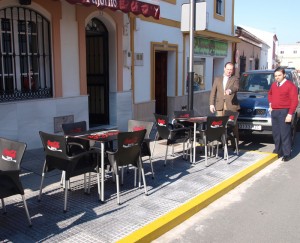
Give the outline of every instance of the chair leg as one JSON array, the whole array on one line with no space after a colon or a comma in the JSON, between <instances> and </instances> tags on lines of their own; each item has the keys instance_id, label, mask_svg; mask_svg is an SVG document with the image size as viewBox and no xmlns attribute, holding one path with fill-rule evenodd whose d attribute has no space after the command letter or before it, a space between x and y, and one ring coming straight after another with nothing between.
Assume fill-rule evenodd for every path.
<instances>
[{"instance_id":1,"label":"chair leg","mask_svg":"<svg viewBox=\"0 0 300 243\"><path fill-rule=\"evenodd\" d=\"M86 173L84 173L84 193L87 193L86 180Z\"/></svg>"},{"instance_id":2,"label":"chair leg","mask_svg":"<svg viewBox=\"0 0 300 243\"><path fill-rule=\"evenodd\" d=\"M137 168L134 168L134 187L136 187L137 175Z\"/></svg>"},{"instance_id":3,"label":"chair leg","mask_svg":"<svg viewBox=\"0 0 300 243\"><path fill-rule=\"evenodd\" d=\"M97 173L97 177L98 187L98 191L99 201L101 201L101 188L100 177L100 170L98 166L97 165L97 170L96 168ZM101 176L105 176L103 175L101 175Z\"/></svg>"},{"instance_id":4,"label":"chair leg","mask_svg":"<svg viewBox=\"0 0 300 243\"><path fill-rule=\"evenodd\" d=\"M167 157L168 149L169 146L167 145L165 156L165 159L164 166L166 166Z\"/></svg>"},{"instance_id":5,"label":"chair leg","mask_svg":"<svg viewBox=\"0 0 300 243\"><path fill-rule=\"evenodd\" d=\"M148 195L146 182L145 175L141 160L140 161L139 172L140 170L142 175L144 187L145 193L145 195Z\"/></svg>"},{"instance_id":6,"label":"chair leg","mask_svg":"<svg viewBox=\"0 0 300 243\"><path fill-rule=\"evenodd\" d=\"M116 182L117 196L117 201L118 205L120 205L120 201L119 188L119 175L120 174L116 173Z\"/></svg>"},{"instance_id":7,"label":"chair leg","mask_svg":"<svg viewBox=\"0 0 300 243\"><path fill-rule=\"evenodd\" d=\"M218 158L219 148L219 141L217 141L216 150L216 158Z\"/></svg>"},{"instance_id":8,"label":"chair leg","mask_svg":"<svg viewBox=\"0 0 300 243\"><path fill-rule=\"evenodd\" d=\"M4 199L1 199L3 211L3 214L6 214L6 207L4 201Z\"/></svg>"},{"instance_id":9,"label":"chair leg","mask_svg":"<svg viewBox=\"0 0 300 243\"><path fill-rule=\"evenodd\" d=\"M239 151L238 146L237 138L235 138L236 152L237 155L239 155Z\"/></svg>"},{"instance_id":10,"label":"chair leg","mask_svg":"<svg viewBox=\"0 0 300 243\"><path fill-rule=\"evenodd\" d=\"M185 142L183 142L183 159L187 159L186 151L185 146Z\"/></svg>"},{"instance_id":11,"label":"chair leg","mask_svg":"<svg viewBox=\"0 0 300 243\"><path fill-rule=\"evenodd\" d=\"M224 160L227 160L227 163L229 163L228 149L226 140L226 136L225 135L222 137L222 141L224 145Z\"/></svg>"},{"instance_id":12,"label":"chair leg","mask_svg":"<svg viewBox=\"0 0 300 243\"><path fill-rule=\"evenodd\" d=\"M62 171L61 182L60 181L61 186L65 185L62 183L64 183L65 171Z\"/></svg>"},{"instance_id":13,"label":"chair leg","mask_svg":"<svg viewBox=\"0 0 300 243\"><path fill-rule=\"evenodd\" d=\"M125 184L124 183L124 168L122 165L121 172L121 185Z\"/></svg>"},{"instance_id":14,"label":"chair leg","mask_svg":"<svg viewBox=\"0 0 300 243\"><path fill-rule=\"evenodd\" d=\"M154 155L154 151L156 144L156 142L158 138L158 131L155 136L154 143L152 150L151 157L155 156Z\"/></svg>"},{"instance_id":15,"label":"chair leg","mask_svg":"<svg viewBox=\"0 0 300 243\"><path fill-rule=\"evenodd\" d=\"M88 188L87 193L90 194L90 190L91 180L91 172L89 172L89 177L88 184Z\"/></svg>"},{"instance_id":16,"label":"chair leg","mask_svg":"<svg viewBox=\"0 0 300 243\"><path fill-rule=\"evenodd\" d=\"M208 166L208 146L206 143L205 148L205 166Z\"/></svg>"},{"instance_id":17,"label":"chair leg","mask_svg":"<svg viewBox=\"0 0 300 243\"><path fill-rule=\"evenodd\" d=\"M154 179L154 171L153 167L152 158L150 155L149 158L151 169L152 175L152 179Z\"/></svg>"},{"instance_id":18,"label":"chair leg","mask_svg":"<svg viewBox=\"0 0 300 243\"><path fill-rule=\"evenodd\" d=\"M206 137L204 137L205 151L205 166L208 166L208 158L207 160L208 156L208 145L206 139Z\"/></svg>"},{"instance_id":19,"label":"chair leg","mask_svg":"<svg viewBox=\"0 0 300 243\"><path fill-rule=\"evenodd\" d=\"M40 187L38 199L39 202L41 200L41 196L42 192L43 183L45 175L46 163L46 159L43 166L42 175Z\"/></svg>"},{"instance_id":20,"label":"chair leg","mask_svg":"<svg viewBox=\"0 0 300 243\"><path fill-rule=\"evenodd\" d=\"M29 224L30 228L32 225L31 220L28 209L25 197L26 196L22 195L21 194L23 202L25 210Z\"/></svg>"},{"instance_id":21,"label":"chair leg","mask_svg":"<svg viewBox=\"0 0 300 243\"><path fill-rule=\"evenodd\" d=\"M139 184L138 185L140 189L141 187L141 181L142 173L141 169L142 167L138 167L138 177L139 175L138 180ZM143 162L141 157L139 157L139 162L141 166L142 166L142 162Z\"/></svg>"},{"instance_id":22,"label":"chair leg","mask_svg":"<svg viewBox=\"0 0 300 243\"><path fill-rule=\"evenodd\" d=\"M65 184L64 197L64 208L63 212L66 213L67 211L67 204L68 192L69 180L65 180Z\"/></svg>"},{"instance_id":23,"label":"chair leg","mask_svg":"<svg viewBox=\"0 0 300 243\"><path fill-rule=\"evenodd\" d=\"M44 171L42 174L42 175L40 187L38 199L38 201L41 201L41 197L43 184L44 179L45 175Z\"/></svg>"}]
</instances>

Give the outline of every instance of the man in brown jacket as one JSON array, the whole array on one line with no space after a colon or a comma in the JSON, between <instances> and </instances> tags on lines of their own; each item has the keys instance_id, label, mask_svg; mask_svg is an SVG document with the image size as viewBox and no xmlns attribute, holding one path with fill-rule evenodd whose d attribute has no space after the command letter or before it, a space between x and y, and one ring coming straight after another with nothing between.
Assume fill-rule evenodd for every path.
<instances>
[{"instance_id":1,"label":"man in brown jacket","mask_svg":"<svg viewBox=\"0 0 300 243\"><path fill-rule=\"evenodd\" d=\"M232 76L234 67L233 63L227 61L224 68L224 72L223 76L217 77L214 80L211 92L209 101L210 107L210 111L218 116L224 115L225 110L238 111L240 108L237 97L237 92L239 88L239 82L238 77ZM238 141L238 128L236 125L233 130L235 135ZM235 143L232 143L233 148Z\"/></svg>"}]
</instances>

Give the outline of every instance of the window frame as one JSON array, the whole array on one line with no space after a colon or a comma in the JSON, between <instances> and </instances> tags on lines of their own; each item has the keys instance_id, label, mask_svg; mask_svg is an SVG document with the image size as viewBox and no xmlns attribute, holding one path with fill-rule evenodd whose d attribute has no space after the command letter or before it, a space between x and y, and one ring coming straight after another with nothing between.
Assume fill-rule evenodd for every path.
<instances>
[{"instance_id":1,"label":"window frame","mask_svg":"<svg viewBox=\"0 0 300 243\"><path fill-rule=\"evenodd\" d=\"M221 21L225 21L225 6L226 0L215 0L214 3L214 18L219 20ZM221 7L220 5L221 3ZM219 12L220 11L222 12Z\"/></svg>"}]
</instances>

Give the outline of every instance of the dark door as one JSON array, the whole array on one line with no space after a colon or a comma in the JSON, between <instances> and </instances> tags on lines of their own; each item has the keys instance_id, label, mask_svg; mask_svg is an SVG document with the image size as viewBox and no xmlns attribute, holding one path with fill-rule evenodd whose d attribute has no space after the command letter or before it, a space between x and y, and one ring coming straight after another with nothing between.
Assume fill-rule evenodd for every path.
<instances>
[{"instance_id":1,"label":"dark door","mask_svg":"<svg viewBox=\"0 0 300 243\"><path fill-rule=\"evenodd\" d=\"M155 111L157 114L161 114L166 115L167 113L167 54L169 54L165 51L161 51L163 52L155 52L155 96L156 104Z\"/></svg>"},{"instance_id":2,"label":"dark door","mask_svg":"<svg viewBox=\"0 0 300 243\"><path fill-rule=\"evenodd\" d=\"M106 28L102 22L94 17L88 24L86 28L86 51L87 73L87 91L89 95L89 121L91 127L103 124L109 124L109 87L108 58L108 32Z\"/></svg>"}]
</instances>

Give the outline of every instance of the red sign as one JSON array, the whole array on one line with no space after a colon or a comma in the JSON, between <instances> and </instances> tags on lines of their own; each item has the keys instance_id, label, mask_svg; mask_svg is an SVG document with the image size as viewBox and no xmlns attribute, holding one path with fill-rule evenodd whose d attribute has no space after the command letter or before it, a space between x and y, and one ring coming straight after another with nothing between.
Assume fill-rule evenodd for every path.
<instances>
[{"instance_id":1,"label":"red sign","mask_svg":"<svg viewBox=\"0 0 300 243\"><path fill-rule=\"evenodd\" d=\"M6 157L11 157L13 159L17 158L16 157L16 152L17 151L13 150L4 149L3 151L3 155Z\"/></svg>"},{"instance_id":2,"label":"red sign","mask_svg":"<svg viewBox=\"0 0 300 243\"><path fill-rule=\"evenodd\" d=\"M57 151L62 152L62 150L60 148L60 143L56 141L52 141L48 140L47 143L47 148L52 151Z\"/></svg>"},{"instance_id":3,"label":"red sign","mask_svg":"<svg viewBox=\"0 0 300 243\"><path fill-rule=\"evenodd\" d=\"M222 127L222 120L218 121L213 121L211 125L212 128L215 128Z\"/></svg>"},{"instance_id":4,"label":"red sign","mask_svg":"<svg viewBox=\"0 0 300 243\"><path fill-rule=\"evenodd\" d=\"M159 19L160 15L160 6L148 3L135 0L65 0L72 4L80 4L88 6L93 5L101 9L104 8L109 8L115 10L120 10L126 13L131 12L136 15L142 14L142 15L146 17L150 17L150 16L156 19Z\"/></svg>"},{"instance_id":5,"label":"red sign","mask_svg":"<svg viewBox=\"0 0 300 243\"><path fill-rule=\"evenodd\" d=\"M163 119L158 119L157 122L159 126L166 126L166 121Z\"/></svg>"},{"instance_id":6,"label":"red sign","mask_svg":"<svg viewBox=\"0 0 300 243\"><path fill-rule=\"evenodd\" d=\"M17 154L16 150L10 150L6 148L2 151L2 159L6 160L7 161L11 161L16 162L16 158Z\"/></svg>"}]
</instances>

